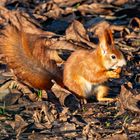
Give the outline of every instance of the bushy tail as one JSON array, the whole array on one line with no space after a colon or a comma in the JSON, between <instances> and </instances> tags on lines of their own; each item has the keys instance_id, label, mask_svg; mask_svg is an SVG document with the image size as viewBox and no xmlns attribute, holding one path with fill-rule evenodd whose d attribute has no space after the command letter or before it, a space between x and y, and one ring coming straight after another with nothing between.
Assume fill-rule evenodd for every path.
<instances>
[{"instance_id":1,"label":"bushy tail","mask_svg":"<svg viewBox=\"0 0 140 140\"><path fill-rule=\"evenodd\" d=\"M17 77L23 80L24 80L36 88L43 89L50 88L51 84L51 79L53 79L57 81L57 79L59 79L58 81L60 81L61 78L55 73L52 72L52 68L50 71L48 65L47 67L48 69L47 70L45 66L43 66L41 62L33 57L31 52L30 47L28 43L26 35L21 31L20 31L14 26L10 24L8 24L5 28L0 31L0 53L4 55L5 60L8 65L14 72Z\"/></svg>"}]
</instances>

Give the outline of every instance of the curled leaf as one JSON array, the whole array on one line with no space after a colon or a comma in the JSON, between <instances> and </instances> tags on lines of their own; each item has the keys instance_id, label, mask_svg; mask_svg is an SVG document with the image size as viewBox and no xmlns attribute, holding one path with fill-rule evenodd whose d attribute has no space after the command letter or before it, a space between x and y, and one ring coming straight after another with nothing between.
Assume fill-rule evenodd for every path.
<instances>
[{"instance_id":1,"label":"curled leaf","mask_svg":"<svg viewBox=\"0 0 140 140\"><path fill-rule=\"evenodd\" d=\"M79 21L75 20L74 20L72 24L67 28L66 33L66 38L67 40L71 40L76 42L83 43L87 45L87 47L91 48L95 48L95 44L91 42L90 43L89 37L85 28L84 27Z\"/></svg>"},{"instance_id":2,"label":"curled leaf","mask_svg":"<svg viewBox=\"0 0 140 140\"><path fill-rule=\"evenodd\" d=\"M119 100L121 105L121 109L123 110L127 109L133 112L135 112L140 113L140 107L138 105L140 101L140 95L135 96L134 94L133 96L133 93L123 85L121 87L120 97Z\"/></svg>"}]
</instances>

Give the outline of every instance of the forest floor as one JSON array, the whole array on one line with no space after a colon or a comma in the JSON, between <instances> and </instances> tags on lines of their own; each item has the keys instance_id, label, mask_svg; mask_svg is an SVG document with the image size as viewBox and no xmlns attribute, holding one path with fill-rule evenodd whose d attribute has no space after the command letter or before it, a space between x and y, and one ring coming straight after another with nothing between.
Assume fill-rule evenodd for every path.
<instances>
[{"instance_id":1,"label":"forest floor","mask_svg":"<svg viewBox=\"0 0 140 140\"><path fill-rule=\"evenodd\" d=\"M36 89L29 89L22 81L16 80L12 73L5 63L0 59L0 140L11 140L15 139L24 140L28 139L33 140L61 139L86 140L140 140L140 58L140 2L137 0L109 0L50 0L28 0L24 1L18 0L2 0L0 3L0 28L8 23L9 21L19 28L20 24L22 24L23 29L26 33L39 35L42 34L46 36L49 45L55 47L60 47L65 45L68 49L65 51L58 51L59 60L65 63L72 50L69 48L75 48L79 46L88 49L95 49L96 45L96 37L94 34L95 29L99 26L109 26L113 33L115 44L123 53L128 64L123 68L120 79L110 79L107 83L110 88L110 92L109 96L115 99L111 102L99 102L94 98L88 99L86 104L81 104L80 100L67 90L62 88L55 83L51 90L52 91L43 91Z\"/></svg>"}]
</instances>

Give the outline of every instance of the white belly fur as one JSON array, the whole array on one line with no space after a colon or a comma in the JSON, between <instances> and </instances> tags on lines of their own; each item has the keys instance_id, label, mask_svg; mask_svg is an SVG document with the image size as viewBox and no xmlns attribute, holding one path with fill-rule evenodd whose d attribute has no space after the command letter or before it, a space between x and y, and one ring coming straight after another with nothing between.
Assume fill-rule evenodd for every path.
<instances>
[{"instance_id":1,"label":"white belly fur","mask_svg":"<svg viewBox=\"0 0 140 140\"><path fill-rule=\"evenodd\" d=\"M80 78L80 79L84 86L84 90L83 88L85 95L85 97L88 97L94 94L94 89L93 91L94 87L93 89L94 85L94 84L86 80L85 78L81 77Z\"/></svg>"}]
</instances>

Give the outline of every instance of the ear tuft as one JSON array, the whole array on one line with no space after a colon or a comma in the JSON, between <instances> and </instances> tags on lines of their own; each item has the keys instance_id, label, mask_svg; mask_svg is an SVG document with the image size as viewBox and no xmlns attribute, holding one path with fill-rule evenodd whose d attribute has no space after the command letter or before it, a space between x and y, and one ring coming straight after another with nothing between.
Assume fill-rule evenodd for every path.
<instances>
[{"instance_id":1,"label":"ear tuft","mask_svg":"<svg viewBox=\"0 0 140 140\"><path fill-rule=\"evenodd\" d=\"M110 28L106 28L104 32L104 35L106 42L107 45L114 45L114 42L112 33Z\"/></svg>"},{"instance_id":2,"label":"ear tuft","mask_svg":"<svg viewBox=\"0 0 140 140\"><path fill-rule=\"evenodd\" d=\"M111 49L109 48L114 46L114 42L112 33L110 27L102 28L104 27L99 27L97 31L98 31L97 34L98 32L98 37L100 41L99 42L99 47L100 45L102 52L103 50L103 54L105 54L108 49Z\"/></svg>"}]
</instances>

